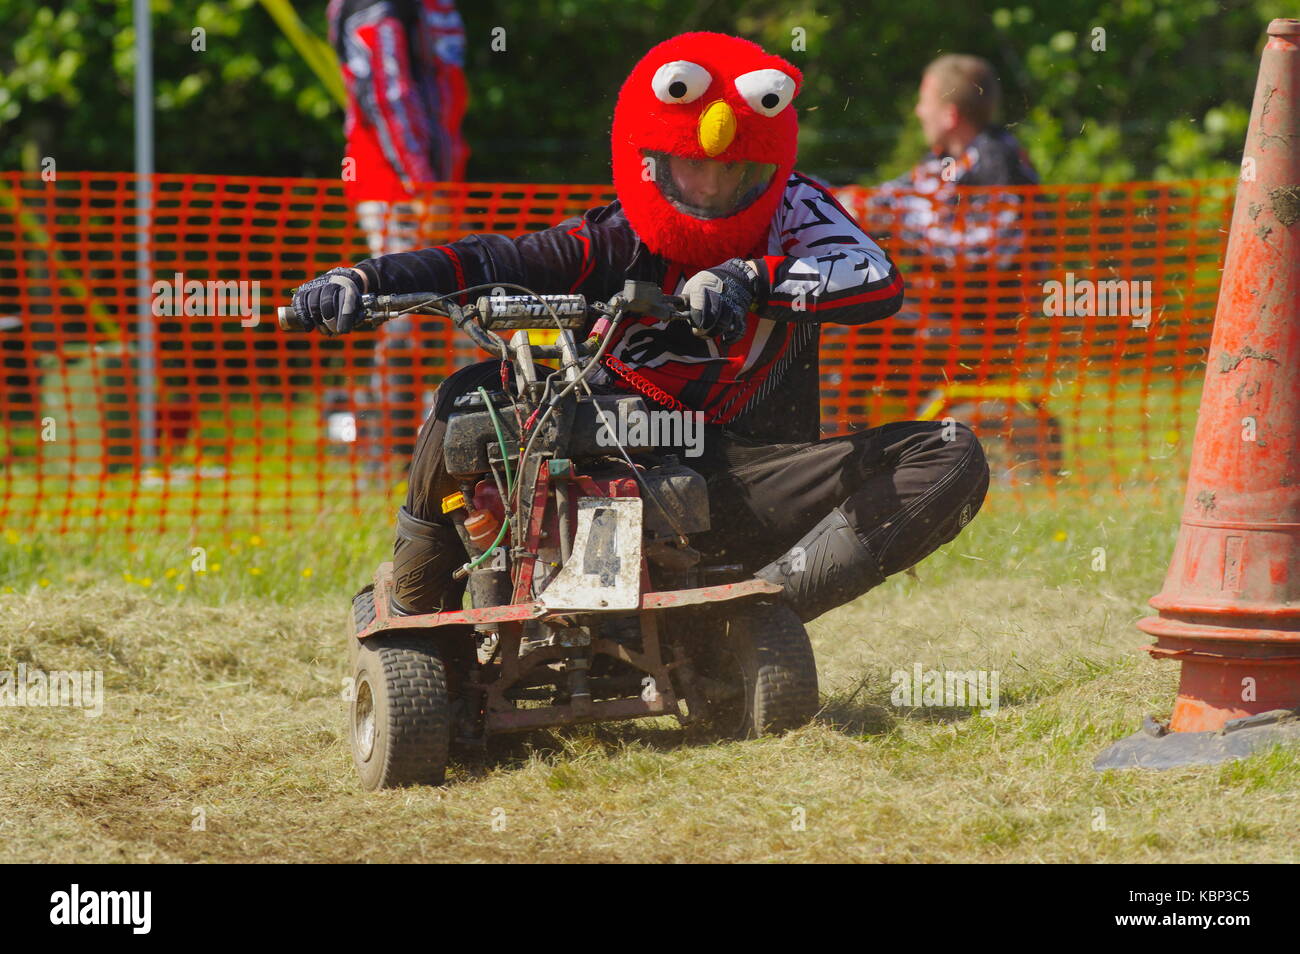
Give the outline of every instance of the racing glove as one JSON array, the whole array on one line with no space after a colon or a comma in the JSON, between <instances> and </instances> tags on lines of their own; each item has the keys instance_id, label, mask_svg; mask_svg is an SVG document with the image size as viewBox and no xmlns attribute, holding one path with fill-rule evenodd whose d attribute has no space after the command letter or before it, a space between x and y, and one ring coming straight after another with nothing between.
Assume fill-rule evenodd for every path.
<instances>
[{"instance_id":1,"label":"racing glove","mask_svg":"<svg viewBox=\"0 0 1300 954\"><path fill-rule=\"evenodd\" d=\"M353 328L361 316L362 281L357 272L350 268L339 267L331 270L299 287L293 296L292 307L303 328L307 330L318 328L328 335L346 334Z\"/></svg>"},{"instance_id":2,"label":"racing glove","mask_svg":"<svg viewBox=\"0 0 1300 954\"><path fill-rule=\"evenodd\" d=\"M759 278L755 270L746 262L737 258L697 273L686 282L682 294L690 309L691 320L696 336L717 338L724 344L730 344L740 339L746 331L746 318L759 290Z\"/></svg>"}]
</instances>

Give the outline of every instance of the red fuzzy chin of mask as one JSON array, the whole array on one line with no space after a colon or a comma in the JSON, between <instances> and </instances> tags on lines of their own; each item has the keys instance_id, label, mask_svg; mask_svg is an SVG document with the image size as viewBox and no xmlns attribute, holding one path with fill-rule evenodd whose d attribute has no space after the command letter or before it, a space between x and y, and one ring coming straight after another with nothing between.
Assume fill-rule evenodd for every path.
<instances>
[{"instance_id":1,"label":"red fuzzy chin of mask","mask_svg":"<svg viewBox=\"0 0 1300 954\"><path fill-rule=\"evenodd\" d=\"M714 33L688 33L658 44L636 65L620 91L614 114L611 143L614 186L630 225L652 251L682 265L702 269L736 257L748 257L762 253L773 216L796 161L798 128L793 103L771 118L754 111L734 87L735 77L759 69L779 69L801 84L800 70L745 39ZM679 211L661 193L653 178L644 178L644 150L702 159L772 163L777 168L767 189L751 205L726 218L700 219ZM689 104L662 103L652 90L651 81L660 65L677 60L685 60L703 66L713 78L706 92ZM726 149L711 158L705 154L698 140L698 120L704 109L721 98L736 114L736 136Z\"/></svg>"}]
</instances>

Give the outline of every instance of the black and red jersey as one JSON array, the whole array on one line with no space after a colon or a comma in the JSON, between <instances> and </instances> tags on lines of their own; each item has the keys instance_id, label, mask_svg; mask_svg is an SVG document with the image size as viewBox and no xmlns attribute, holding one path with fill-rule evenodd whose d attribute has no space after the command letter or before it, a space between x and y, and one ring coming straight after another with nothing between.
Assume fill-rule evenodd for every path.
<instances>
[{"instance_id":1,"label":"black and red jersey","mask_svg":"<svg viewBox=\"0 0 1300 954\"><path fill-rule=\"evenodd\" d=\"M468 99L463 70L465 36L462 21L452 0L331 0L328 10L331 43L338 55L348 94L345 130L348 157L355 162L354 176L345 176L345 191L350 201L376 200L401 201L410 197L406 184L463 180L468 151L460 130Z\"/></svg>"},{"instance_id":2,"label":"black and red jersey","mask_svg":"<svg viewBox=\"0 0 1300 954\"><path fill-rule=\"evenodd\" d=\"M763 245L750 255L763 271L770 292L752 309L744 336L730 345L695 336L688 325L640 317L623 321L608 351L603 384L642 392L662 405L702 411L707 419L742 435L765 441L806 441L819 437L820 413L817 352L820 324L858 325L895 314L903 302L903 280L887 255L823 187L796 172L790 178ZM358 264L373 291L392 293L453 290L478 284L513 282L544 293L581 293L591 300L609 299L630 279L653 281L669 293L678 293L691 275L681 267L651 252L634 232L616 201L552 228L511 239L500 235L473 235L449 245L382 256Z\"/></svg>"}]
</instances>

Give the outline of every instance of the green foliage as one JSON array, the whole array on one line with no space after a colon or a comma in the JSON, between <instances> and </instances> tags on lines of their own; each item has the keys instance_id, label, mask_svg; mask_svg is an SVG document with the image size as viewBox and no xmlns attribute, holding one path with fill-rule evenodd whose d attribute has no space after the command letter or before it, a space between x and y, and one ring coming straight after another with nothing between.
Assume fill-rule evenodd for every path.
<instances>
[{"instance_id":1,"label":"green foliage","mask_svg":"<svg viewBox=\"0 0 1300 954\"><path fill-rule=\"evenodd\" d=\"M336 175L342 150L341 116L324 89L256 0L152 0L152 29L154 50L156 165L160 172L290 175ZM0 20L15 40L10 54L0 48L0 168L38 168L43 157L54 157L59 169L128 170L133 162L132 86L135 61L131 3L100 0L65 0L59 13L21 0L0 0ZM326 21L321 3L308 26L323 35Z\"/></svg>"},{"instance_id":2,"label":"green foliage","mask_svg":"<svg viewBox=\"0 0 1300 954\"><path fill-rule=\"evenodd\" d=\"M618 89L632 63L658 40L690 29L744 34L803 69L801 167L837 182L876 182L913 164L925 147L912 114L920 70L941 51L983 54L998 66L1005 92L1005 115L1048 182L1223 176L1237 167L1265 28L1271 17L1289 15L1286 0L1049 0L900 5L849 0L737 0L727 4L691 0L499 0L488 4L460 3L468 34L470 177L483 180L608 181L608 127ZM169 172L335 176L343 149L342 112L257 0L152 0L158 170ZM122 170L131 168L133 43L130 3L101 0L67 0L56 10L18 0L0 0L0 17L13 44L0 52L0 168L37 168L42 157L53 155L62 169ZM326 34L324 2L298 3L300 18L318 37ZM193 50L195 28L206 30L206 50ZM505 50L492 48L496 28L505 29Z\"/></svg>"},{"instance_id":3,"label":"green foliage","mask_svg":"<svg viewBox=\"0 0 1300 954\"><path fill-rule=\"evenodd\" d=\"M1007 101L1022 104L1023 125L1017 130L1046 181L1119 181L1127 179L1231 176L1238 165L1267 21L1285 15L1284 4L1270 1L1223 3L1216 0L1068 0L1064 2L999 8L991 16L1005 79L1015 78Z\"/></svg>"}]
</instances>

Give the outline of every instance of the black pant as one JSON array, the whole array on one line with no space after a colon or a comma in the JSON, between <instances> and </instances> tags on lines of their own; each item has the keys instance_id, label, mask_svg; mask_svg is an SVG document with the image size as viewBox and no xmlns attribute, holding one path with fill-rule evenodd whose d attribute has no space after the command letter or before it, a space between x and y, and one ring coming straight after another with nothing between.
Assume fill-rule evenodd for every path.
<instances>
[{"instance_id":1,"label":"black pant","mask_svg":"<svg viewBox=\"0 0 1300 954\"><path fill-rule=\"evenodd\" d=\"M882 577L903 571L955 537L980 508L988 488L989 474L981 447L970 429L959 423L905 421L809 443L763 445L706 429L703 456L683 461L708 477L712 531L691 541L714 562L740 563L752 572L781 556L836 506L841 509L860 540L876 560Z\"/></svg>"},{"instance_id":2,"label":"black pant","mask_svg":"<svg viewBox=\"0 0 1300 954\"><path fill-rule=\"evenodd\" d=\"M961 423L905 421L809 443L762 444L711 426L705 429L700 457L687 457L682 448L664 448L706 477L709 487L711 531L691 536L691 545L703 552L708 563L739 563L752 573L783 554L835 507L840 507L863 544L875 558L883 577L905 570L953 538L978 511L988 489L989 473L980 444L970 429ZM459 487L443 466L442 442L454 398L480 386L500 388L500 362L490 361L463 368L446 379L438 390L434 408L420 433L411 467L406 510L426 522L448 524L439 502Z\"/></svg>"}]
</instances>

